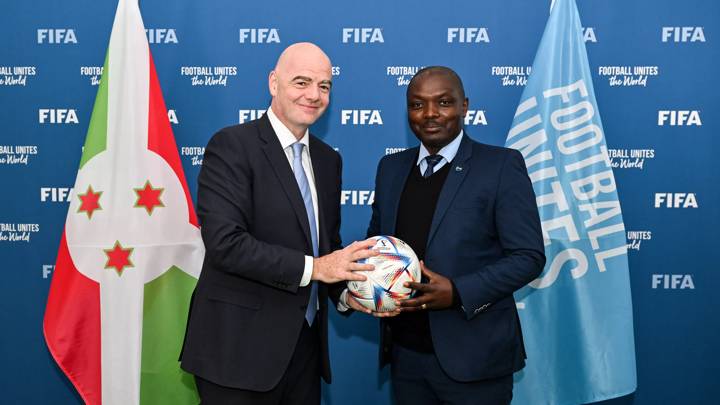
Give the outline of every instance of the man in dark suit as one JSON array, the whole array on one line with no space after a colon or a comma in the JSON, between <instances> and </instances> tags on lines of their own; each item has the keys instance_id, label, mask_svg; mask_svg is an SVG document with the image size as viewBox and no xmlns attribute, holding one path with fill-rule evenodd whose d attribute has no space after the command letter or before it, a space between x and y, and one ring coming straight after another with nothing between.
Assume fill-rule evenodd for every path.
<instances>
[{"instance_id":1,"label":"man in dark suit","mask_svg":"<svg viewBox=\"0 0 720 405\"><path fill-rule=\"evenodd\" d=\"M353 261L372 256L372 241L357 242L341 250L340 230L341 159L337 152L309 133L308 129L327 108L331 86L331 63L321 48L309 43L290 45L282 54L268 79L272 102L265 116L252 122L223 129L213 136L206 147L203 164L198 180L198 211L206 253L202 271L192 301L181 361L182 368L194 375L202 402L210 404L318 404L320 400L320 376L329 383L331 379L327 343L327 297L340 295L334 283L345 280L361 280L366 277L354 272L373 268Z\"/></svg>"},{"instance_id":2,"label":"man in dark suit","mask_svg":"<svg viewBox=\"0 0 720 405\"><path fill-rule=\"evenodd\" d=\"M462 124L469 105L461 81L454 71L444 66L421 69L410 82L407 91L408 121L422 145L383 158L378 165L373 212L367 235L394 235L408 243L421 260L424 283L408 283L419 295L402 302L400 311L381 314L381 364L391 363L393 389L399 404L508 404L512 397L512 373L524 367L525 354L519 320L512 293L540 275L545 262L542 233L535 198L522 156L518 151L477 143L464 134ZM353 298L343 292L343 301L355 309L363 310Z\"/></svg>"}]
</instances>

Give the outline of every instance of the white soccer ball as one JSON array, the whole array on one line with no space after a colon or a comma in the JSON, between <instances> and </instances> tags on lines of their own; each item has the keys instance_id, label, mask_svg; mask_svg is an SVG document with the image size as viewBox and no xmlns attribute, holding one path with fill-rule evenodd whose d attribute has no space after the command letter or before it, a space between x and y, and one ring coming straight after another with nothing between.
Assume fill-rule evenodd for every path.
<instances>
[{"instance_id":1,"label":"white soccer ball","mask_svg":"<svg viewBox=\"0 0 720 405\"><path fill-rule=\"evenodd\" d=\"M396 307L394 300L403 300L409 298L415 290L403 286L403 282L419 282L421 278L421 272L418 258L410 246L401 240L391 236L377 236L370 238L376 240L374 248L379 251L379 255L359 261L375 265L375 270L360 273L368 278L364 281L347 281L348 292L361 304L367 308L377 312L386 312L393 311Z\"/></svg>"}]
</instances>

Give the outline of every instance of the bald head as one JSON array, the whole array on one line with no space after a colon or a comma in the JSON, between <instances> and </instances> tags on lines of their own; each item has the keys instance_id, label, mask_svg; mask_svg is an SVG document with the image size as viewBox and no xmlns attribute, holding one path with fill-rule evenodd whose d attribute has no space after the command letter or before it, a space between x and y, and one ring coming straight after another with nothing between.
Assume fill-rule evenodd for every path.
<instances>
[{"instance_id":1,"label":"bald head","mask_svg":"<svg viewBox=\"0 0 720 405\"><path fill-rule=\"evenodd\" d=\"M313 124L322 114L328 106L330 91L332 84L332 66L329 58L319 47L311 43L304 42L291 45L285 49L279 57L274 70L270 72L268 84L272 96L271 109L281 122L299 139L303 137L309 126Z\"/></svg>"},{"instance_id":2,"label":"bald head","mask_svg":"<svg viewBox=\"0 0 720 405\"><path fill-rule=\"evenodd\" d=\"M285 72L294 68L306 66L311 66L323 69L331 70L331 63L329 58L321 48L314 44L309 42L300 42L288 46L281 54L278 59L274 70L277 72Z\"/></svg>"}]
</instances>

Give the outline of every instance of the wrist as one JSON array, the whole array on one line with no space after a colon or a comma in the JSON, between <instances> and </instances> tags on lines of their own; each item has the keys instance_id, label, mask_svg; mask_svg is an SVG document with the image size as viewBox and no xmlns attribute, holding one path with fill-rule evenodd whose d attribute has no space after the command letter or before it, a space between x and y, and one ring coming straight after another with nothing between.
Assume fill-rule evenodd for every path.
<instances>
[{"instance_id":1,"label":"wrist","mask_svg":"<svg viewBox=\"0 0 720 405\"><path fill-rule=\"evenodd\" d=\"M321 258L314 258L316 257L312 258L311 269L311 279L314 280L319 280L319 274L321 266L322 260L321 262Z\"/></svg>"}]
</instances>

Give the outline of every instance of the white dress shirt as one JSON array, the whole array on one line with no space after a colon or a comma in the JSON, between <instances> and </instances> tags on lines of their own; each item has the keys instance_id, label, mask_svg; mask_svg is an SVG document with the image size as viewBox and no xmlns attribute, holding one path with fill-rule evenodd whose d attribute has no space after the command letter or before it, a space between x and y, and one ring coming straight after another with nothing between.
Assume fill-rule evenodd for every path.
<instances>
[{"instance_id":1,"label":"white dress shirt","mask_svg":"<svg viewBox=\"0 0 720 405\"><path fill-rule=\"evenodd\" d=\"M294 154L292 146L295 142L299 142L305 145L303 149L301 158L303 167L310 187L315 217L315 223L310 225L316 228L319 244L319 226L318 201L312 164L310 156L309 131L306 130L304 136L298 141L292 133L280 120L274 113L270 107L268 107L266 114L288 160L291 170L293 167ZM313 267L313 256L305 256L304 272L299 285L301 288L310 284Z\"/></svg>"},{"instance_id":2,"label":"white dress shirt","mask_svg":"<svg viewBox=\"0 0 720 405\"><path fill-rule=\"evenodd\" d=\"M448 144L439 150L437 154L443 157L433 168L433 173L434 173L453 160L459 148L464 132L462 129L459 134ZM420 146L418 158L416 165L420 165L420 173L424 174L428 165L425 158L431 154L421 142Z\"/></svg>"}]
</instances>

